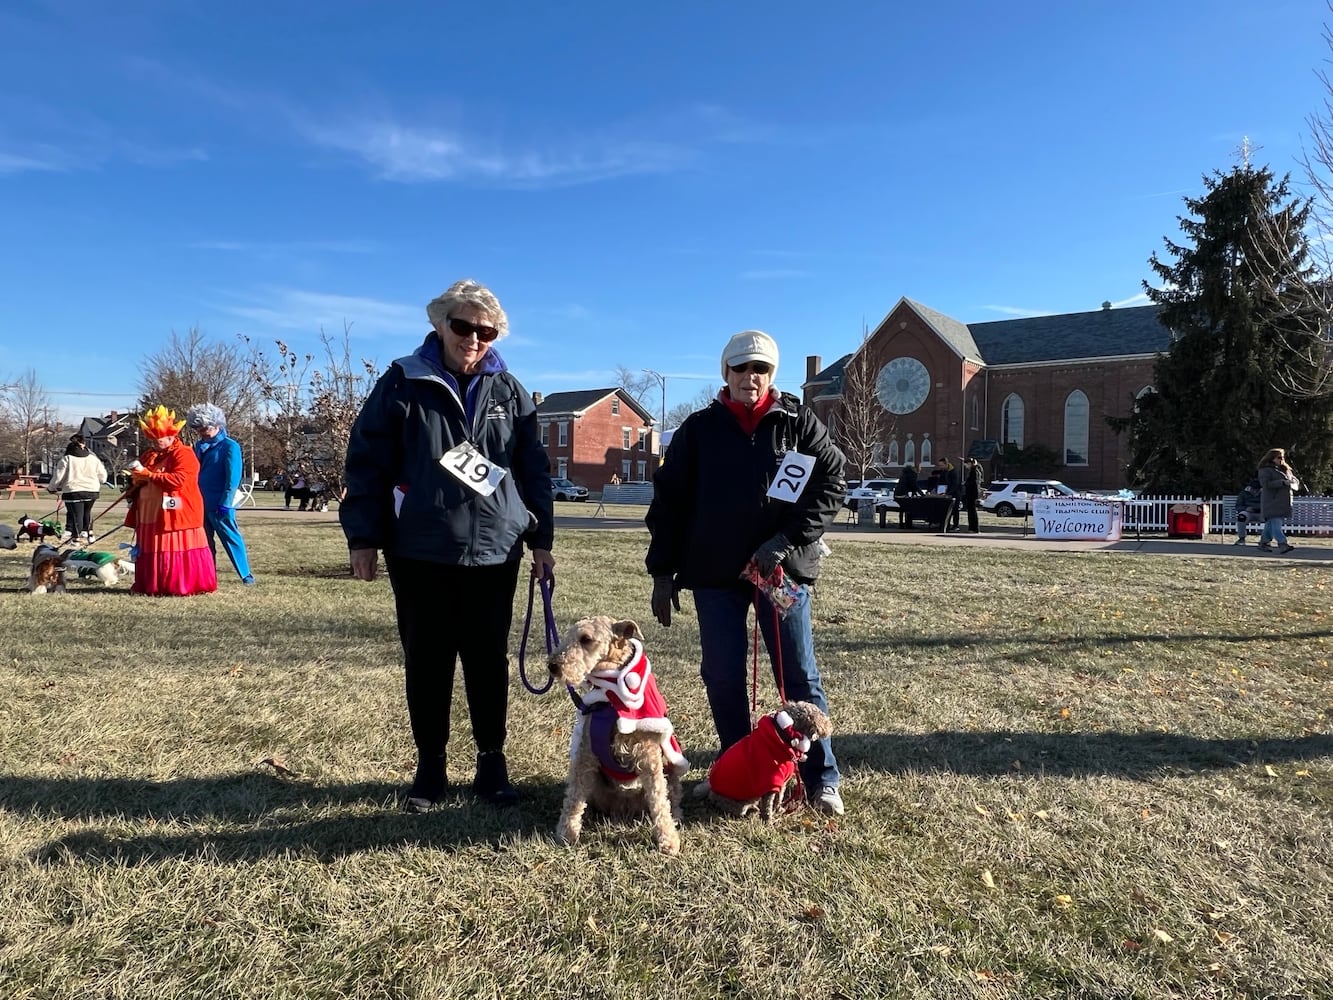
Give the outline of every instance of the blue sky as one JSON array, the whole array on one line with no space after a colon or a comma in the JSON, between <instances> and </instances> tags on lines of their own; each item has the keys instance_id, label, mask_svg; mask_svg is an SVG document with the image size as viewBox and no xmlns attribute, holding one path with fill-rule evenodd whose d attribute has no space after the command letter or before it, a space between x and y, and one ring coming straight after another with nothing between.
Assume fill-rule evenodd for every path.
<instances>
[{"instance_id":1,"label":"blue sky","mask_svg":"<svg viewBox=\"0 0 1333 1000\"><path fill-rule=\"evenodd\" d=\"M423 304L460 276L490 284L509 312L512 334L499 349L528 389L549 392L610 384L615 365L664 372L671 406L718 382L718 353L731 333L754 326L774 334L784 355L778 385L798 392L808 353L836 360L904 294L965 322L1140 303L1148 256L1177 231L1182 195L1200 193L1202 174L1231 166L1244 135L1279 173L1290 170L1323 93L1313 71L1329 53L1319 34L1329 11L1320 0L1205 0L901 3L517 3L55 2L0 6L0 381L33 367L67 420L134 401L142 358L195 324L211 339L281 337L302 348L351 322L354 352L383 364L413 348L427 329Z\"/></svg>"}]
</instances>

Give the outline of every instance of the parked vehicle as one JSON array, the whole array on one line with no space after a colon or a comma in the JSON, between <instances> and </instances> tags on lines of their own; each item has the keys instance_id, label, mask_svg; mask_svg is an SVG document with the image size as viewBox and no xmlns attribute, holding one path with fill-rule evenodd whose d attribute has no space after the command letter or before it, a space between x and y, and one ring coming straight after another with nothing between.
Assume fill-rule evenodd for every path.
<instances>
[{"instance_id":1,"label":"parked vehicle","mask_svg":"<svg viewBox=\"0 0 1333 1000\"><path fill-rule=\"evenodd\" d=\"M876 508L886 507L896 509L896 505L893 500L893 491L897 481L896 477L888 479L852 480L847 481L848 490L843 507L850 509L855 508L860 500L873 500Z\"/></svg>"},{"instance_id":2,"label":"parked vehicle","mask_svg":"<svg viewBox=\"0 0 1333 1000\"><path fill-rule=\"evenodd\" d=\"M567 478L557 477L552 477L551 481L555 500L560 501L573 501L584 502L588 500L589 492L586 487L576 484Z\"/></svg>"},{"instance_id":3,"label":"parked vehicle","mask_svg":"<svg viewBox=\"0 0 1333 1000\"><path fill-rule=\"evenodd\" d=\"M980 504L982 509L1002 517L1007 517L1031 512L1031 502L1034 497L1068 496L1077 497L1082 495L1062 482L1055 480L1000 480L991 483Z\"/></svg>"}]
</instances>

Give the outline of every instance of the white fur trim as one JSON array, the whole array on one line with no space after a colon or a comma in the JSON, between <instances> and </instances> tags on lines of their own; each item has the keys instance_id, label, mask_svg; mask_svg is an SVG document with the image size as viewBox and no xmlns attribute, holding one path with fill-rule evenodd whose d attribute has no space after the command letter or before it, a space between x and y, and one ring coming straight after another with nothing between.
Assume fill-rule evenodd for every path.
<instances>
[{"instance_id":1,"label":"white fur trim","mask_svg":"<svg viewBox=\"0 0 1333 1000\"><path fill-rule=\"evenodd\" d=\"M792 717L784 710L779 710L773 718L779 729L785 729L793 725L794 721Z\"/></svg>"},{"instance_id":2,"label":"white fur trim","mask_svg":"<svg viewBox=\"0 0 1333 1000\"><path fill-rule=\"evenodd\" d=\"M804 753L808 752L811 747L811 742L808 737L802 736L800 739L798 746L800 751Z\"/></svg>"}]
</instances>

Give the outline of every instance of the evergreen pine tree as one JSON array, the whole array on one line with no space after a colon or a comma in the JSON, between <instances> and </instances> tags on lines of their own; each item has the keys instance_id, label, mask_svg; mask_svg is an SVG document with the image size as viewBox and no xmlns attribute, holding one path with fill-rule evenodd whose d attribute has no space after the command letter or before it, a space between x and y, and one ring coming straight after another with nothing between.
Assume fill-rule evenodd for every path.
<instances>
[{"instance_id":1,"label":"evergreen pine tree","mask_svg":"<svg viewBox=\"0 0 1333 1000\"><path fill-rule=\"evenodd\" d=\"M1174 261L1149 260L1162 287L1143 284L1150 299L1160 306L1160 320L1172 332L1172 345L1155 365L1154 390L1139 399L1133 416L1111 422L1114 428L1131 431L1130 483L1149 492L1212 496L1235 491L1254 474L1259 457L1270 447L1284 447L1309 489L1333 486L1333 399L1294 399L1282 393L1280 375L1315 325L1274 298L1286 284L1308 282L1311 272L1304 229L1310 204L1291 197L1286 177L1277 182L1269 169L1244 164L1204 179L1205 196L1184 199L1189 215L1178 218L1185 241L1163 240ZM1286 246L1273 247L1272 233L1288 233Z\"/></svg>"}]
</instances>

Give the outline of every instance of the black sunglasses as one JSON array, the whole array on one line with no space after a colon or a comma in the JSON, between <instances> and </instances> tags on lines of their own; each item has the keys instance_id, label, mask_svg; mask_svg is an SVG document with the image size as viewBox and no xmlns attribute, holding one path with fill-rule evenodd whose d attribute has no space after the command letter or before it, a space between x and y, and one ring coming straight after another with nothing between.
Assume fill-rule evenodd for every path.
<instances>
[{"instance_id":1,"label":"black sunglasses","mask_svg":"<svg viewBox=\"0 0 1333 1000\"><path fill-rule=\"evenodd\" d=\"M753 361L736 365L728 365L730 371L735 374L745 374L750 372L761 375L769 375L773 370L771 365L765 362L757 361Z\"/></svg>"},{"instance_id":2,"label":"black sunglasses","mask_svg":"<svg viewBox=\"0 0 1333 1000\"><path fill-rule=\"evenodd\" d=\"M480 342L489 343L497 339L499 332L496 328L489 326L474 324L456 317L448 317L447 324L452 333L462 338L475 334Z\"/></svg>"}]
</instances>

